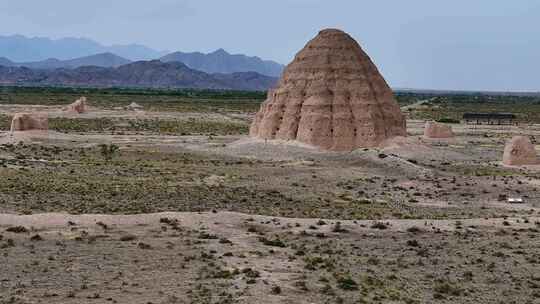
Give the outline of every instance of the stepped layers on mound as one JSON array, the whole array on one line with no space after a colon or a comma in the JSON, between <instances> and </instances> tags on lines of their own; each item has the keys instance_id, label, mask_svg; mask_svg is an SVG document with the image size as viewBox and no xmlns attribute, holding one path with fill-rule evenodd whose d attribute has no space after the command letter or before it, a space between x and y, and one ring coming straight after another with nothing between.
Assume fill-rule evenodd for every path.
<instances>
[{"instance_id":1,"label":"stepped layers on mound","mask_svg":"<svg viewBox=\"0 0 540 304\"><path fill-rule=\"evenodd\" d=\"M442 138L450 138L454 137L454 134L451 126L439 123L432 121L427 121L425 127L424 132L424 136L427 138L435 138L433 139Z\"/></svg>"},{"instance_id":2,"label":"stepped layers on mound","mask_svg":"<svg viewBox=\"0 0 540 304\"><path fill-rule=\"evenodd\" d=\"M391 90L371 60L354 39L340 30L330 29L322 31L299 52L292 63L288 65L276 88L269 91L267 100L263 103L250 129L250 136L266 139L296 140L328 150L347 151L362 147L376 147L385 140L397 136L406 136L405 120Z\"/></svg>"},{"instance_id":3,"label":"stepped layers on mound","mask_svg":"<svg viewBox=\"0 0 540 304\"><path fill-rule=\"evenodd\" d=\"M540 160L538 158L536 154L535 146L531 142L529 138L525 136L516 136L509 141L505 147L503 158L503 163L506 165L516 166L527 165L535 165L540 164Z\"/></svg>"},{"instance_id":4,"label":"stepped layers on mound","mask_svg":"<svg viewBox=\"0 0 540 304\"><path fill-rule=\"evenodd\" d=\"M11 132L19 131L42 130L48 130L48 115L43 113L16 113L12 119L11 128Z\"/></svg>"},{"instance_id":5,"label":"stepped layers on mound","mask_svg":"<svg viewBox=\"0 0 540 304\"><path fill-rule=\"evenodd\" d=\"M87 111L86 101L86 97L82 97L78 99L73 103L65 107L63 110L64 111L71 113L75 113L79 114L84 113Z\"/></svg>"}]
</instances>

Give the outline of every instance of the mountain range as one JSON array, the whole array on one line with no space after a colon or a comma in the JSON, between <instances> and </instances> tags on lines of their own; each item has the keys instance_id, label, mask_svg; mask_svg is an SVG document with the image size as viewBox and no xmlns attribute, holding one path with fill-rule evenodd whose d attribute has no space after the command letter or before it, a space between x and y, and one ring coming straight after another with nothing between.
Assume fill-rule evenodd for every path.
<instances>
[{"instance_id":1,"label":"mountain range","mask_svg":"<svg viewBox=\"0 0 540 304\"><path fill-rule=\"evenodd\" d=\"M38 69L76 68L84 66L115 67L135 61L158 59L164 62L181 62L193 69L209 73L221 73L254 72L273 77L279 77L283 70L284 66L276 62L262 59L258 57L239 54L231 54L222 49L206 54L198 52L187 53L181 52L167 53L136 44L105 46L89 39L79 38L66 38L55 40L47 38L29 38L19 35L12 36L0 36L0 65L7 66L21 66Z\"/></svg>"},{"instance_id":2,"label":"mountain range","mask_svg":"<svg viewBox=\"0 0 540 304\"><path fill-rule=\"evenodd\" d=\"M53 69L64 68L71 69L83 66L113 67L117 67L132 62L129 60L111 53L102 53L100 54L93 55L67 60L61 60L54 58L47 59L42 61L30 62L24 62L16 63L4 57L0 57L0 65L12 67L25 67L33 69Z\"/></svg>"},{"instance_id":3,"label":"mountain range","mask_svg":"<svg viewBox=\"0 0 540 304\"><path fill-rule=\"evenodd\" d=\"M158 51L142 45L135 44L106 46L92 40L83 38L71 38L53 39L41 37L37 37L31 38L20 35L13 35L11 36L0 36L0 57L4 57L16 62L27 62L42 61L51 58L55 58L59 60L65 60L93 55L103 53L112 53L130 60L148 60L158 58L169 53L165 51Z\"/></svg>"},{"instance_id":4,"label":"mountain range","mask_svg":"<svg viewBox=\"0 0 540 304\"><path fill-rule=\"evenodd\" d=\"M283 71L284 66L278 63L262 59L258 57L239 54L231 54L222 49L206 54L198 52L187 53L177 52L166 54L141 45L105 46L91 40L82 38L66 38L55 40L47 38L29 38L18 35L12 36L0 36L0 85L35 85L109 87L189 88L208 89L265 90L272 86Z\"/></svg>"},{"instance_id":5,"label":"mountain range","mask_svg":"<svg viewBox=\"0 0 540 304\"><path fill-rule=\"evenodd\" d=\"M263 91L268 89L276 83L277 79L254 72L239 72L227 74L219 73L211 74L192 69L180 62L164 62L157 60L150 61L139 61L115 67L84 66L71 69L64 68L54 69L33 69L25 67L7 66L0 66L0 85L50 86L102 87L127 87L150 88L184 88L230 90L248 90Z\"/></svg>"},{"instance_id":6,"label":"mountain range","mask_svg":"<svg viewBox=\"0 0 540 304\"><path fill-rule=\"evenodd\" d=\"M177 52L169 54L160 58L161 61L168 62L182 62L191 68L209 73L224 73L243 72L254 71L264 75L279 77L283 70L284 66L275 62L267 60L263 60L258 57L249 57L245 55L237 54L230 54L222 49L220 49L214 52L206 54L198 52L187 53Z\"/></svg>"}]
</instances>

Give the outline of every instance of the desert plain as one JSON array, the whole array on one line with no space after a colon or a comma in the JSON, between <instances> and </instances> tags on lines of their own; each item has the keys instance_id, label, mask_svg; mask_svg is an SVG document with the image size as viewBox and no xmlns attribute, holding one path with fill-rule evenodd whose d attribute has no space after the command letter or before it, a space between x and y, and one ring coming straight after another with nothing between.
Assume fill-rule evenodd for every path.
<instances>
[{"instance_id":1,"label":"desert plain","mask_svg":"<svg viewBox=\"0 0 540 304\"><path fill-rule=\"evenodd\" d=\"M348 152L331 152L294 141L265 140L248 137L249 127L265 95L254 93L215 93L142 90L9 88L0 91L0 281L0 303L457 303L540 303L540 166L506 166L501 163L505 143L515 135L529 136L540 151L539 104L536 97L461 95L445 93L397 93L397 99L407 119L407 136L394 139L377 148L363 148ZM517 126L469 125L459 121L463 112L492 110L506 112L518 102L523 102ZM12 115L22 112L48 113L49 132L9 132ZM453 139L430 139L423 137L425 121L452 118ZM88 98L88 112L80 114L66 113L61 109L83 95ZM510 205L508 198L521 198L523 203ZM128 107L133 101L142 107L135 110Z\"/></svg>"}]
</instances>

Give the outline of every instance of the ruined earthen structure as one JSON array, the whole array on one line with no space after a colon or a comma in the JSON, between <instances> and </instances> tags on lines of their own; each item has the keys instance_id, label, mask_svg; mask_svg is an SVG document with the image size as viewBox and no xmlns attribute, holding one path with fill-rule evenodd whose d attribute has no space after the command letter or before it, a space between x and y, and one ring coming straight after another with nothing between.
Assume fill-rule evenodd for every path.
<instances>
[{"instance_id":1,"label":"ruined earthen structure","mask_svg":"<svg viewBox=\"0 0 540 304\"><path fill-rule=\"evenodd\" d=\"M375 147L387 139L397 136L406 136L406 122L394 97L392 91L371 60L354 39L342 31L334 29L328 29L322 31L297 54L293 62L288 65L276 88L269 91L267 100L263 103L250 129L250 136L267 139L296 140L328 150L347 151L362 147Z\"/></svg>"},{"instance_id":2,"label":"ruined earthen structure","mask_svg":"<svg viewBox=\"0 0 540 304\"><path fill-rule=\"evenodd\" d=\"M41 113L18 113L13 116L11 126L11 132L18 131L43 130L48 130L48 115Z\"/></svg>"},{"instance_id":3,"label":"ruined earthen structure","mask_svg":"<svg viewBox=\"0 0 540 304\"><path fill-rule=\"evenodd\" d=\"M86 97L81 97L73 103L64 108L63 110L70 113L79 113L77 114L85 113L87 110L86 101Z\"/></svg>"},{"instance_id":4,"label":"ruined earthen structure","mask_svg":"<svg viewBox=\"0 0 540 304\"><path fill-rule=\"evenodd\" d=\"M133 102L124 108L127 110L132 111L140 111L144 109L143 106L140 105L134 102Z\"/></svg>"},{"instance_id":5,"label":"ruined earthen structure","mask_svg":"<svg viewBox=\"0 0 540 304\"><path fill-rule=\"evenodd\" d=\"M451 126L440 123L433 121L427 121L425 127L424 132L424 136L427 138L431 138L435 139L442 138L449 138L454 137L454 134Z\"/></svg>"},{"instance_id":6,"label":"ruined earthen structure","mask_svg":"<svg viewBox=\"0 0 540 304\"><path fill-rule=\"evenodd\" d=\"M516 136L511 139L507 144L504 151L503 160L503 164L512 166L531 165L535 165L540 164L540 160L538 158L536 154L535 146L531 142L529 138L525 136Z\"/></svg>"}]
</instances>

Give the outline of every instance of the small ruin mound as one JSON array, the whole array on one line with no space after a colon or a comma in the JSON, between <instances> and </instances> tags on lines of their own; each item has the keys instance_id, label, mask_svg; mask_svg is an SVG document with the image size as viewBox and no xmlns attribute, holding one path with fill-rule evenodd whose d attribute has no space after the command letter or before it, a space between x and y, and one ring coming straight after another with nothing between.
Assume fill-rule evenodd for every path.
<instances>
[{"instance_id":1,"label":"small ruin mound","mask_svg":"<svg viewBox=\"0 0 540 304\"><path fill-rule=\"evenodd\" d=\"M141 111L145 108L144 107L134 102L133 102L124 108L127 110L132 111Z\"/></svg>"},{"instance_id":2,"label":"small ruin mound","mask_svg":"<svg viewBox=\"0 0 540 304\"><path fill-rule=\"evenodd\" d=\"M433 121L428 121L425 126L424 133L424 137L437 139L438 138L450 138L454 137L454 134L451 126Z\"/></svg>"},{"instance_id":3,"label":"small ruin mound","mask_svg":"<svg viewBox=\"0 0 540 304\"><path fill-rule=\"evenodd\" d=\"M82 97L78 99L73 103L65 107L63 110L64 111L71 113L75 113L79 114L87 112L87 107L86 103L87 101L86 97Z\"/></svg>"},{"instance_id":4,"label":"small ruin mound","mask_svg":"<svg viewBox=\"0 0 540 304\"><path fill-rule=\"evenodd\" d=\"M363 147L376 147L384 141L395 136L406 136L406 122L395 99L392 91L369 57L352 37L340 30L328 29L322 31L301 50L287 67L276 88L268 92L268 97L255 117L250 129L250 136L264 139L295 140L327 150L340 151L349 151Z\"/></svg>"},{"instance_id":5,"label":"small ruin mound","mask_svg":"<svg viewBox=\"0 0 540 304\"><path fill-rule=\"evenodd\" d=\"M529 138L525 136L516 136L511 139L506 145L504 152L503 159L503 163L510 166L533 165L540 164L540 162L536 154L535 146L531 142Z\"/></svg>"},{"instance_id":6,"label":"small ruin mound","mask_svg":"<svg viewBox=\"0 0 540 304\"><path fill-rule=\"evenodd\" d=\"M43 113L18 113L13 116L11 126L11 132L19 131L42 130L48 130L48 115Z\"/></svg>"}]
</instances>

